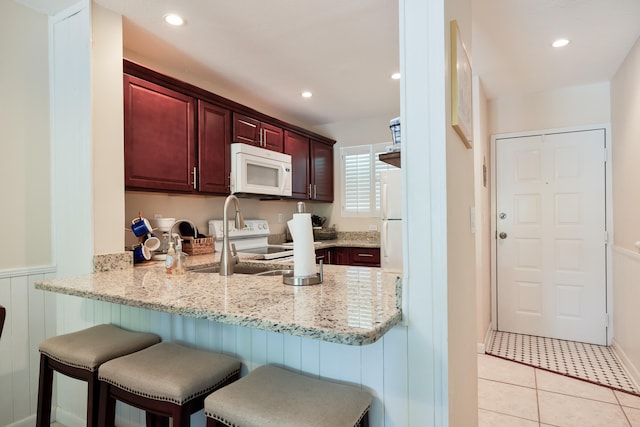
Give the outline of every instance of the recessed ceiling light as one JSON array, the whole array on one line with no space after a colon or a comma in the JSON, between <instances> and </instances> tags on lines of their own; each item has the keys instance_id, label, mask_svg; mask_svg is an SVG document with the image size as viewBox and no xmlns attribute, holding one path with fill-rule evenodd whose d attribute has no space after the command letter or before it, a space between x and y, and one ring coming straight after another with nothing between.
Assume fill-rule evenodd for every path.
<instances>
[{"instance_id":1,"label":"recessed ceiling light","mask_svg":"<svg viewBox=\"0 0 640 427\"><path fill-rule=\"evenodd\" d=\"M401 78L401 74L398 72L391 74L391 78L395 80L399 80Z\"/></svg>"},{"instance_id":2,"label":"recessed ceiling light","mask_svg":"<svg viewBox=\"0 0 640 427\"><path fill-rule=\"evenodd\" d=\"M180 26L184 24L184 19L180 16L176 14L170 13L171 14L167 14L164 16L164 20L169 24L173 26Z\"/></svg>"},{"instance_id":3,"label":"recessed ceiling light","mask_svg":"<svg viewBox=\"0 0 640 427\"><path fill-rule=\"evenodd\" d=\"M570 42L570 40L566 39L557 39L552 43L552 47L556 48L563 47L569 44Z\"/></svg>"},{"instance_id":4,"label":"recessed ceiling light","mask_svg":"<svg viewBox=\"0 0 640 427\"><path fill-rule=\"evenodd\" d=\"M312 97L312 92L308 91L303 91L301 94L302 97L304 98L308 98Z\"/></svg>"}]
</instances>

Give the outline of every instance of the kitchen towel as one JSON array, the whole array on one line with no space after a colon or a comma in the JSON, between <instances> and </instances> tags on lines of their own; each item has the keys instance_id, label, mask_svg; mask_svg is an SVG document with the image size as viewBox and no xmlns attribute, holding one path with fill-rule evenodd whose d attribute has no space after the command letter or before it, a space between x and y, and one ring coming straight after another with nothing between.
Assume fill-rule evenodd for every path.
<instances>
[{"instance_id":1,"label":"kitchen towel","mask_svg":"<svg viewBox=\"0 0 640 427\"><path fill-rule=\"evenodd\" d=\"M311 220L311 214L307 213L293 213L293 219L287 222L294 244L294 277L308 277L316 274L315 251Z\"/></svg>"}]
</instances>

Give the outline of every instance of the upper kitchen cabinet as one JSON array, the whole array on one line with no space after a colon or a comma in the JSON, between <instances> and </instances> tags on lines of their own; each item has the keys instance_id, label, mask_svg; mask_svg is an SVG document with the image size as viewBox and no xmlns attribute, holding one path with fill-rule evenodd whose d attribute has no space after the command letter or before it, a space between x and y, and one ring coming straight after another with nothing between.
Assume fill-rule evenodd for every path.
<instances>
[{"instance_id":1,"label":"upper kitchen cabinet","mask_svg":"<svg viewBox=\"0 0 640 427\"><path fill-rule=\"evenodd\" d=\"M289 131L285 131L284 142L284 152L292 156L292 198L332 202L334 197L333 188L333 146Z\"/></svg>"},{"instance_id":2,"label":"upper kitchen cabinet","mask_svg":"<svg viewBox=\"0 0 640 427\"><path fill-rule=\"evenodd\" d=\"M198 189L202 192L228 194L230 186L229 178L230 174L231 112L227 109L199 100L198 105L198 142L199 178Z\"/></svg>"},{"instance_id":3,"label":"upper kitchen cabinet","mask_svg":"<svg viewBox=\"0 0 640 427\"><path fill-rule=\"evenodd\" d=\"M233 113L233 142L243 143L257 146L279 152L283 152L283 129L278 127L238 113Z\"/></svg>"},{"instance_id":4,"label":"upper kitchen cabinet","mask_svg":"<svg viewBox=\"0 0 640 427\"><path fill-rule=\"evenodd\" d=\"M293 132L285 131L284 136L284 153L291 155L292 171L292 198L301 199L309 199L310 172L309 157L309 139Z\"/></svg>"},{"instance_id":5,"label":"upper kitchen cabinet","mask_svg":"<svg viewBox=\"0 0 640 427\"><path fill-rule=\"evenodd\" d=\"M190 192L194 190L194 179L193 172L196 165L195 124L195 98L130 75L124 75L124 114L125 184L128 188Z\"/></svg>"},{"instance_id":6,"label":"upper kitchen cabinet","mask_svg":"<svg viewBox=\"0 0 640 427\"><path fill-rule=\"evenodd\" d=\"M285 151L285 131L289 136L288 149L292 157L294 171L293 198L333 201L333 140L267 115L188 83L160 73L125 59L123 63L124 78L125 182L127 190L136 190L225 195L230 193L231 143L235 141L255 145L278 152Z\"/></svg>"},{"instance_id":7,"label":"upper kitchen cabinet","mask_svg":"<svg viewBox=\"0 0 640 427\"><path fill-rule=\"evenodd\" d=\"M333 146L313 139L310 142L310 166L311 178L310 182L312 194L310 198L314 200L329 202L333 202L334 196L333 163Z\"/></svg>"}]
</instances>

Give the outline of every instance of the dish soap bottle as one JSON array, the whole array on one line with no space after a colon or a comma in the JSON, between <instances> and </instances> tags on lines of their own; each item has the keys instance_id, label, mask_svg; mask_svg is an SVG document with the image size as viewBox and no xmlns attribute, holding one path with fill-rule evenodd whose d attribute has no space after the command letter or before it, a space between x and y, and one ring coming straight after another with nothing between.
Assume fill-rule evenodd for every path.
<instances>
[{"instance_id":1,"label":"dish soap bottle","mask_svg":"<svg viewBox=\"0 0 640 427\"><path fill-rule=\"evenodd\" d=\"M169 243L169 248L167 251L165 263L166 271L167 274L172 274L175 267L176 261L176 252L174 248L174 244L171 240Z\"/></svg>"},{"instance_id":2,"label":"dish soap bottle","mask_svg":"<svg viewBox=\"0 0 640 427\"><path fill-rule=\"evenodd\" d=\"M175 274L184 274L185 270L183 266L183 255L184 257L182 250L182 239L179 237L177 237L177 241L175 249L175 260L176 260L175 264L175 268L173 272Z\"/></svg>"}]
</instances>

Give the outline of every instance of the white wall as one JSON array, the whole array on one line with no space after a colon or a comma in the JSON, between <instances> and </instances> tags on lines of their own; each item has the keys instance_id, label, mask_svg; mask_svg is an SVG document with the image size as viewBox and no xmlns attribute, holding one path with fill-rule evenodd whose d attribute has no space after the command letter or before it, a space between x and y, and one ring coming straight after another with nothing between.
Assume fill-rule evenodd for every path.
<instances>
[{"instance_id":1,"label":"white wall","mask_svg":"<svg viewBox=\"0 0 640 427\"><path fill-rule=\"evenodd\" d=\"M476 268L475 272L476 288L476 308L477 312L476 333L479 352L483 352L485 339L491 324L491 216L490 208L491 169L490 137L488 129L489 118L488 113L488 102L481 83L477 77L474 80L474 173L475 223L475 234Z\"/></svg>"},{"instance_id":2,"label":"white wall","mask_svg":"<svg viewBox=\"0 0 640 427\"><path fill-rule=\"evenodd\" d=\"M124 222L124 195L122 191L124 184L124 147L123 143L124 123L122 92L122 17L93 3L92 8L92 38L91 75L93 99L97 101L92 103L93 171L93 197L94 254L118 253L123 251L124 239L122 233L99 233L98 229L116 229Z\"/></svg>"},{"instance_id":3,"label":"white wall","mask_svg":"<svg viewBox=\"0 0 640 427\"><path fill-rule=\"evenodd\" d=\"M525 95L493 99L489 101L490 120L489 129L491 134L561 128L575 126L608 123L610 119L610 92L609 81L587 85L570 87Z\"/></svg>"},{"instance_id":4,"label":"white wall","mask_svg":"<svg viewBox=\"0 0 640 427\"><path fill-rule=\"evenodd\" d=\"M0 221L3 225L2 239L5 247L0 258L0 271L4 269L51 264L52 258L50 223L51 211L49 170L49 101L47 16L35 12L11 0L0 1L0 15L8 17L0 28L0 50L3 59L0 63L0 109L3 113L0 122L2 129L2 155L0 159L0 181L2 185L3 207L0 211Z\"/></svg>"},{"instance_id":5,"label":"white wall","mask_svg":"<svg viewBox=\"0 0 640 427\"><path fill-rule=\"evenodd\" d=\"M450 124L451 120L451 96L446 96L446 141L447 245L449 369L449 420L451 426L466 426L477 425L477 377L476 354L477 349L476 326L476 295L475 272L476 254L475 237L471 230L470 222L471 208L475 207L474 194L474 149L468 149ZM461 0L457 2L445 2L445 21L448 25L451 20L457 21L461 37L467 49L472 64L473 54L471 20L471 0ZM450 63L447 60L446 87L446 94L451 94ZM450 38L446 37L446 58L450 58Z\"/></svg>"},{"instance_id":6,"label":"white wall","mask_svg":"<svg viewBox=\"0 0 640 427\"><path fill-rule=\"evenodd\" d=\"M631 50L611 82L611 124L612 140L614 236L613 242L614 322L615 327L614 340L614 347L634 376L636 381L640 382L640 343L637 332L637 326L640 322L640 313L637 308L640 295L640 254L634 243L640 239L640 204L637 198L636 183L640 182L640 171L637 160L640 156L640 98L640 38Z\"/></svg>"},{"instance_id":7,"label":"white wall","mask_svg":"<svg viewBox=\"0 0 640 427\"><path fill-rule=\"evenodd\" d=\"M34 289L33 283L56 273L52 265L51 200L49 129L48 17L9 0L0 2L0 13L7 21L0 27L0 49L3 59L0 63L0 102L3 152L0 158L0 179L2 183L2 207L0 214L5 245L0 255L0 305L7 307L7 317L0 343L0 425L35 425L34 413L36 408L39 365L37 346L41 340L55 334L55 297Z\"/></svg>"}]
</instances>

